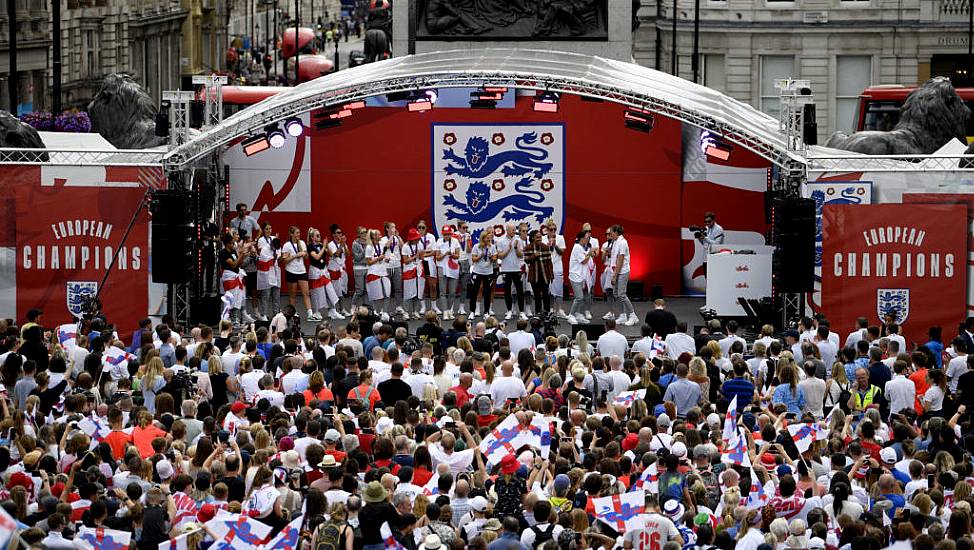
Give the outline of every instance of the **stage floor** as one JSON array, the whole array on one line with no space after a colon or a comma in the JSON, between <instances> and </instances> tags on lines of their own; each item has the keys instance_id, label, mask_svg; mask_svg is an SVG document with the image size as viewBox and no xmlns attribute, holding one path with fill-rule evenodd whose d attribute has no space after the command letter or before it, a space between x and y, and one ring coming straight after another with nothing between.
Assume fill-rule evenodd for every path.
<instances>
[{"instance_id":1,"label":"stage floor","mask_svg":"<svg viewBox=\"0 0 974 550\"><path fill-rule=\"evenodd\" d=\"M681 297L665 298L668 310L672 311L680 321L686 321L691 329L696 325L702 324L702 319L698 309L704 306L705 301L703 297ZM606 302L597 299L593 304L592 323L602 323L602 317L608 310ZM653 301L633 301L636 313L641 322L645 315L653 306ZM631 327L620 326L616 329L631 340L639 339L640 335L640 324ZM496 299L494 303L494 310L499 320L506 312L503 299ZM555 329L559 333L571 333L570 327L565 319L560 319L560 325ZM412 335L425 322L421 320L409 320L409 330ZM318 323L303 321L302 328L305 333L310 335ZM347 321L324 319L330 322L333 327L337 328L344 325ZM566 313L570 306L570 302L565 302L563 306ZM447 321L440 324L447 326L451 321ZM513 327L513 320L507 324ZM287 300L286 294L282 299Z\"/></svg>"}]
</instances>

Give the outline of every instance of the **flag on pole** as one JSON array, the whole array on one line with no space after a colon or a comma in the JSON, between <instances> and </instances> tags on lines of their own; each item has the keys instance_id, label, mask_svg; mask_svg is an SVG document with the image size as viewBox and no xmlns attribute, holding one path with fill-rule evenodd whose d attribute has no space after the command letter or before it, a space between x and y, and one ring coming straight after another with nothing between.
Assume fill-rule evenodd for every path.
<instances>
[{"instance_id":1,"label":"flag on pole","mask_svg":"<svg viewBox=\"0 0 974 550\"><path fill-rule=\"evenodd\" d=\"M806 423L790 424L787 428L794 442L800 453L806 452L816 440L816 431L812 424Z\"/></svg>"},{"instance_id":2,"label":"flag on pole","mask_svg":"<svg viewBox=\"0 0 974 550\"><path fill-rule=\"evenodd\" d=\"M305 518L303 514L293 520L275 537L262 547L265 550L297 550L299 542L302 524Z\"/></svg>"},{"instance_id":3,"label":"flag on pole","mask_svg":"<svg viewBox=\"0 0 974 550\"><path fill-rule=\"evenodd\" d=\"M58 326L56 331L59 344L65 350L70 350L76 347L77 325L73 323L66 324L63 324Z\"/></svg>"},{"instance_id":4,"label":"flag on pole","mask_svg":"<svg viewBox=\"0 0 974 550\"><path fill-rule=\"evenodd\" d=\"M516 415L511 414L483 439L480 445L480 450L486 458L489 465L497 464L506 454L515 454L517 450L524 446L529 446L540 450L544 456L546 439L549 450L551 436L549 423L541 417L533 417L531 422L527 425L521 425Z\"/></svg>"},{"instance_id":5,"label":"flag on pole","mask_svg":"<svg viewBox=\"0 0 974 550\"><path fill-rule=\"evenodd\" d=\"M122 378L128 378L128 365L130 361L138 361L135 356L122 349L112 346L108 346L105 350L103 357L103 367L111 373L113 380L118 380Z\"/></svg>"},{"instance_id":6,"label":"flag on pole","mask_svg":"<svg viewBox=\"0 0 974 550\"><path fill-rule=\"evenodd\" d=\"M84 418L78 422L78 427L87 435L91 438L90 448L95 449L111 432L111 428L108 424L98 417L93 413L88 417Z\"/></svg>"},{"instance_id":7,"label":"flag on pole","mask_svg":"<svg viewBox=\"0 0 974 550\"><path fill-rule=\"evenodd\" d=\"M737 401L738 397L735 395L729 405L724 421L722 438L726 444L732 439L737 431Z\"/></svg>"},{"instance_id":8,"label":"flag on pole","mask_svg":"<svg viewBox=\"0 0 974 550\"><path fill-rule=\"evenodd\" d=\"M743 427L738 429L735 435L722 451L721 462L750 467L751 465L748 450L746 436L743 431Z\"/></svg>"},{"instance_id":9,"label":"flag on pole","mask_svg":"<svg viewBox=\"0 0 974 550\"><path fill-rule=\"evenodd\" d=\"M666 345L664 339L658 335L655 334L651 343L649 357L650 360L660 356L666 355Z\"/></svg>"},{"instance_id":10,"label":"flag on pole","mask_svg":"<svg viewBox=\"0 0 974 550\"><path fill-rule=\"evenodd\" d=\"M758 477L755 471L751 467L751 488L746 500L746 508L751 509L761 508L769 503L775 492L775 487L773 483L770 479L763 485L760 484Z\"/></svg>"},{"instance_id":11,"label":"flag on pole","mask_svg":"<svg viewBox=\"0 0 974 550\"><path fill-rule=\"evenodd\" d=\"M532 433L539 432L540 444L540 454L543 459L548 459L552 440L551 433L551 424L549 420L538 414L537 414L532 417L531 421Z\"/></svg>"},{"instance_id":12,"label":"flag on pole","mask_svg":"<svg viewBox=\"0 0 974 550\"><path fill-rule=\"evenodd\" d=\"M639 399L644 399L647 391L646 389L638 389L640 390L626 391L622 392L614 397L612 404L618 406L622 406L629 409L635 401Z\"/></svg>"},{"instance_id":13,"label":"flag on pole","mask_svg":"<svg viewBox=\"0 0 974 550\"><path fill-rule=\"evenodd\" d=\"M381 536L386 550L404 550L404 548L394 537L391 528L387 522L384 522L380 528L380 536Z\"/></svg>"},{"instance_id":14,"label":"flag on pole","mask_svg":"<svg viewBox=\"0 0 974 550\"><path fill-rule=\"evenodd\" d=\"M213 534L216 541L211 547L212 550L256 550L261 547L261 543L270 533L271 527L261 522L253 520L244 514L233 514L220 510L215 518L205 524Z\"/></svg>"},{"instance_id":15,"label":"flag on pole","mask_svg":"<svg viewBox=\"0 0 974 550\"><path fill-rule=\"evenodd\" d=\"M96 550L128 550L132 533L124 531L102 528L81 527L78 532L76 540L81 543L84 547Z\"/></svg>"},{"instance_id":16,"label":"flag on pole","mask_svg":"<svg viewBox=\"0 0 974 550\"><path fill-rule=\"evenodd\" d=\"M592 500L595 511L596 518L601 520L618 532L623 533L629 530L642 528L645 524L645 519L642 515L645 509L645 493L637 491L597 498Z\"/></svg>"},{"instance_id":17,"label":"flag on pole","mask_svg":"<svg viewBox=\"0 0 974 550\"><path fill-rule=\"evenodd\" d=\"M634 491L641 490L653 493L658 493L658 482L659 478L658 463L654 462L644 469L637 480L632 485L629 492Z\"/></svg>"}]
</instances>

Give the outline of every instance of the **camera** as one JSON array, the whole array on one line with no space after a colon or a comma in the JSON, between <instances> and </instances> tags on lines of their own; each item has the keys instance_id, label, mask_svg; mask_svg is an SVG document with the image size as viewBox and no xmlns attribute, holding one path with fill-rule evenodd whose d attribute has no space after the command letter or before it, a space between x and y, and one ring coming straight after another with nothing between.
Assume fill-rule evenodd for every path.
<instances>
[{"instance_id":1,"label":"camera","mask_svg":"<svg viewBox=\"0 0 974 550\"><path fill-rule=\"evenodd\" d=\"M699 226L695 225L691 225L687 228L694 234L695 237L699 238L704 236L706 232L706 228Z\"/></svg>"}]
</instances>

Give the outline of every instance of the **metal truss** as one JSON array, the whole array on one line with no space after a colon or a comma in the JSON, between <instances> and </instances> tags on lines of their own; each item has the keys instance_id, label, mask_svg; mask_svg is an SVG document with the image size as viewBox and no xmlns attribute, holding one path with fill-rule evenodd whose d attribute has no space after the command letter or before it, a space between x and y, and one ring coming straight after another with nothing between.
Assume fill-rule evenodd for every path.
<instances>
[{"instance_id":1,"label":"metal truss","mask_svg":"<svg viewBox=\"0 0 974 550\"><path fill-rule=\"evenodd\" d=\"M191 310L191 283L184 283L180 284L172 284L168 285L169 301L168 299L169 311L173 317L176 323L186 326L190 326Z\"/></svg>"},{"instance_id":2,"label":"metal truss","mask_svg":"<svg viewBox=\"0 0 974 550\"><path fill-rule=\"evenodd\" d=\"M224 146L236 137L262 131L266 125L307 112L390 93L437 88L473 88L491 86L556 92L606 100L654 113L705 129L783 168L803 163L803 159L790 150L774 119L726 96L677 78L632 64L623 64L580 55L528 50L486 50L479 54L468 52L440 52L392 59L340 72L290 89L234 116L166 154L165 165L174 168L192 163Z\"/></svg>"},{"instance_id":3,"label":"metal truss","mask_svg":"<svg viewBox=\"0 0 974 550\"><path fill-rule=\"evenodd\" d=\"M782 324L783 330L791 326L797 326L797 322L801 317L805 315L805 310L804 293L781 293L782 307Z\"/></svg>"},{"instance_id":4,"label":"metal truss","mask_svg":"<svg viewBox=\"0 0 974 550\"><path fill-rule=\"evenodd\" d=\"M158 167L161 163L165 154L164 150L69 150L0 148L0 164L35 164L80 166L91 165L114 166L153 166Z\"/></svg>"},{"instance_id":5,"label":"metal truss","mask_svg":"<svg viewBox=\"0 0 974 550\"><path fill-rule=\"evenodd\" d=\"M967 173L974 172L974 155L899 155L827 156L817 155L813 153L806 158L806 168L808 172L920 172L928 173L935 172L962 172Z\"/></svg>"}]
</instances>

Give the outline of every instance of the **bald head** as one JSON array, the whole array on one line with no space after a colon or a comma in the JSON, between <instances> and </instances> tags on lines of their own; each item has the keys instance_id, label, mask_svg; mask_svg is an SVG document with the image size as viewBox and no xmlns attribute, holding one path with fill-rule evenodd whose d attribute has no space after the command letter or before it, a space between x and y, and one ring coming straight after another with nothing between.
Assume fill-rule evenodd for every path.
<instances>
[{"instance_id":1,"label":"bald head","mask_svg":"<svg viewBox=\"0 0 974 550\"><path fill-rule=\"evenodd\" d=\"M465 388L470 388L472 385L473 377L471 373L462 373L459 378L460 385Z\"/></svg>"},{"instance_id":2,"label":"bald head","mask_svg":"<svg viewBox=\"0 0 974 550\"><path fill-rule=\"evenodd\" d=\"M441 444L444 450L448 453L452 453L454 449L456 441L454 435L449 432L445 432L442 437ZM449 467L447 464L448 469L449 471Z\"/></svg>"},{"instance_id":3,"label":"bald head","mask_svg":"<svg viewBox=\"0 0 974 550\"><path fill-rule=\"evenodd\" d=\"M611 370L616 371L620 370L623 364L622 358L617 355L612 355L610 359L610 364Z\"/></svg>"},{"instance_id":4,"label":"bald head","mask_svg":"<svg viewBox=\"0 0 974 550\"><path fill-rule=\"evenodd\" d=\"M509 377L513 375L513 370L514 366L512 361L504 361L501 366L501 370L504 377Z\"/></svg>"},{"instance_id":5,"label":"bald head","mask_svg":"<svg viewBox=\"0 0 974 550\"><path fill-rule=\"evenodd\" d=\"M470 487L468 481L463 479L457 481L454 491L455 497L460 498L466 497L469 493Z\"/></svg>"}]
</instances>

